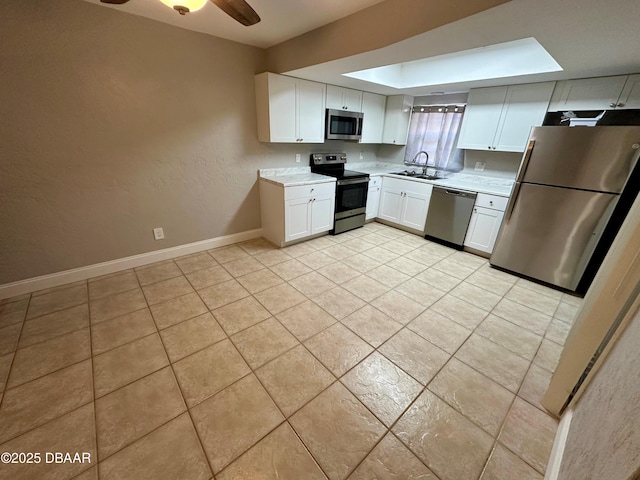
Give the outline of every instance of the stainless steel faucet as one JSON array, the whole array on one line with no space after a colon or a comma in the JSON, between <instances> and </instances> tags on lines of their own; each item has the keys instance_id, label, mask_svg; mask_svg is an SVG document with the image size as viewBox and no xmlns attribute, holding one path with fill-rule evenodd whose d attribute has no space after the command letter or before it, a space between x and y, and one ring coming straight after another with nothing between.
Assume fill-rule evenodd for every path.
<instances>
[{"instance_id":1,"label":"stainless steel faucet","mask_svg":"<svg viewBox=\"0 0 640 480\"><path fill-rule=\"evenodd\" d=\"M429 158L428 153L425 151L419 151L413 158L411 163L415 165L418 158L422 153L426 156L425 163L423 167L423 175L427 176L427 170Z\"/></svg>"}]
</instances>

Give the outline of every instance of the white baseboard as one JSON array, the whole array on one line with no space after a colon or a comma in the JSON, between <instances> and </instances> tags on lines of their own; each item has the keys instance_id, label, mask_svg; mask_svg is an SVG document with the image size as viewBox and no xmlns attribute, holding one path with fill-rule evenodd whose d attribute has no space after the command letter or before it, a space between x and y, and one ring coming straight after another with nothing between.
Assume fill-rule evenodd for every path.
<instances>
[{"instance_id":1,"label":"white baseboard","mask_svg":"<svg viewBox=\"0 0 640 480\"><path fill-rule=\"evenodd\" d=\"M239 242L262 237L262 228L233 234L214 238L131 256L42 276L35 277L6 284L0 285L0 299L8 298L32 292L115 272L132 268L138 267L157 262L228 245Z\"/></svg>"},{"instance_id":2,"label":"white baseboard","mask_svg":"<svg viewBox=\"0 0 640 480\"><path fill-rule=\"evenodd\" d=\"M568 435L573 412L573 409L568 409L563 414L557 430L545 475L544 480L558 480L559 478L560 468Z\"/></svg>"}]
</instances>

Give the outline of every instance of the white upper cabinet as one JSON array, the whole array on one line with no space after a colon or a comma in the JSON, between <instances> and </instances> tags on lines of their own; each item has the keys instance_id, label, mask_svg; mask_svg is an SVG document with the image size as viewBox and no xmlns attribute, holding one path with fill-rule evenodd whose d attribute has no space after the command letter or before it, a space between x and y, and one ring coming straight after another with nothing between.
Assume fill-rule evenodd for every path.
<instances>
[{"instance_id":1,"label":"white upper cabinet","mask_svg":"<svg viewBox=\"0 0 640 480\"><path fill-rule=\"evenodd\" d=\"M362 102L363 92L351 89L331 85L327 85L326 96L326 108L330 109L347 110L347 111L360 112L362 107Z\"/></svg>"},{"instance_id":2,"label":"white upper cabinet","mask_svg":"<svg viewBox=\"0 0 640 480\"><path fill-rule=\"evenodd\" d=\"M385 116L386 96L366 92L362 92L362 110L363 116L362 135L360 143L367 143L378 144L382 143L382 139Z\"/></svg>"},{"instance_id":3,"label":"white upper cabinet","mask_svg":"<svg viewBox=\"0 0 640 480\"><path fill-rule=\"evenodd\" d=\"M555 84L555 82L547 82L534 84L511 86L507 89L507 92L501 118L494 142L494 150L512 152L524 152L532 127L542 125Z\"/></svg>"},{"instance_id":4,"label":"white upper cabinet","mask_svg":"<svg viewBox=\"0 0 640 480\"><path fill-rule=\"evenodd\" d=\"M543 83L472 89L470 92L462 123L458 144L458 148L467 149L518 152L524 151L531 128L542 124L556 82L547 82Z\"/></svg>"},{"instance_id":5,"label":"white upper cabinet","mask_svg":"<svg viewBox=\"0 0 640 480\"><path fill-rule=\"evenodd\" d=\"M413 106L413 97L404 95L396 95L394 96L388 96L386 100L385 117L384 121L382 143L386 144L405 145L407 140L410 119Z\"/></svg>"},{"instance_id":6,"label":"white upper cabinet","mask_svg":"<svg viewBox=\"0 0 640 480\"><path fill-rule=\"evenodd\" d=\"M628 76L623 89L618 100L617 107L615 108L624 109L640 109L640 74L637 74Z\"/></svg>"},{"instance_id":7,"label":"white upper cabinet","mask_svg":"<svg viewBox=\"0 0 640 480\"><path fill-rule=\"evenodd\" d=\"M458 144L458 148L483 150L492 149L494 140L499 123L508 87L493 87L487 88L472 89L469 94L467 106L464 113Z\"/></svg>"},{"instance_id":8,"label":"white upper cabinet","mask_svg":"<svg viewBox=\"0 0 640 480\"><path fill-rule=\"evenodd\" d=\"M263 73L255 76L258 139L263 142L280 143L323 143L325 134L324 127L326 85L271 73Z\"/></svg>"},{"instance_id":9,"label":"white upper cabinet","mask_svg":"<svg viewBox=\"0 0 640 480\"><path fill-rule=\"evenodd\" d=\"M570 80L558 82L551 101L549 111L585 110L630 109L640 108L640 75L636 75L592 78Z\"/></svg>"}]
</instances>

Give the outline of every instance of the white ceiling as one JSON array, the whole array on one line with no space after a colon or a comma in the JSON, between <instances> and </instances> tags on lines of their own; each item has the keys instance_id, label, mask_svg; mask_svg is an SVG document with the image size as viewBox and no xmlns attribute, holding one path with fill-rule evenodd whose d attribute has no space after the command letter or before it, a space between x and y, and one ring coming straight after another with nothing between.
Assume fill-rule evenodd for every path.
<instances>
[{"instance_id":1,"label":"white ceiling","mask_svg":"<svg viewBox=\"0 0 640 480\"><path fill-rule=\"evenodd\" d=\"M165 23L258 47L267 48L332 22L375 4L384 0L246 0L261 18L261 23L248 27L239 24L209 1L201 10L182 16L157 0L132 0L122 5L110 5L102 3L98 0L84 0L91 3L156 20Z\"/></svg>"},{"instance_id":2,"label":"white ceiling","mask_svg":"<svg viewBox=\"0 0 640 480\"><path fill-rule=\"evenodd\" d=\"M632 73L640 72L640 27L640 0L513 0L505 4L377 50L283 73L302 78L388 95L403 93L416 96L428 95L434 92L464 92L476 87ZM96 0L84 0L92 3L235 41L265 48L299 35L378 3L383 0L247 0L262 18L260 24L245 28L226 15L209 1L201 11L181 16L157 0L131 0L122 6L108 6ZM534 37L564 70L558 72L474 81L462 81L399 89L344 76L345 73L439 56L529 38Z\"/></svg>"},{"instance_id":3,"label":"white ceiling","mask_svg":"<svg viewBox=\"0 0 640 480\"><path fill-rule=\"evenodd\" d=\"M386 47L357 55L284 73L298 77L388 95L403 93L416 96L428 95L434 92L464 92L476 87L622 74L640 72L640 29L637 24L640 17L640 0L513 0L507 3ZM477 81L437 84L422 87L398 89L346 77L341 74L350 72L453 53L528 38L534 37L564 70L557 72Z\"/></svg>"}]
</instances>

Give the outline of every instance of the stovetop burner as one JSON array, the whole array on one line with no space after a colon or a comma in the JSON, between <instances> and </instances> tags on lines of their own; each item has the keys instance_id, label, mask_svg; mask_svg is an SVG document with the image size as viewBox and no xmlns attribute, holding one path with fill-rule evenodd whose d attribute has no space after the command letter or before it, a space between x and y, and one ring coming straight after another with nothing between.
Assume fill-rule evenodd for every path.
<instances>
[{"instance_id":1,"label":"stovetop burner","mask_svg":"<svg viewBox=\"0 0 640 480\"><path fill-rule=\"evenodd\" d=\"M349 170L345 170L346 157L346 153L317 153L310 156L310 165L312 173L316 173L334 177L340 180L345 179L368 178L370 174Z\"/></svg>"}]
</instances>

